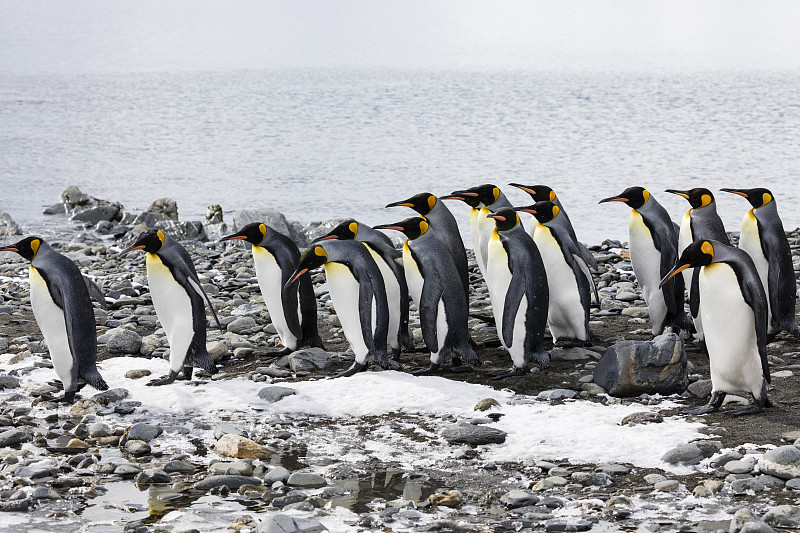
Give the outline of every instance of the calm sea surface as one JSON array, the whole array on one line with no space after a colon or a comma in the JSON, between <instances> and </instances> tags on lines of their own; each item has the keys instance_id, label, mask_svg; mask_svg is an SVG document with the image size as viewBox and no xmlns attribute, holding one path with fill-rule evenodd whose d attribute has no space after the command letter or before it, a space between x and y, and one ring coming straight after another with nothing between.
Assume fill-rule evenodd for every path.
<instances>
[{"instance_id":1,"label":"calm sea surface","mask_svg":"<svg viewBox=\"0 0 800 533\"><path fill-rule=\"evenodd\" d=\"M410 216L411 210L382 208L386 204L425 190L440 194L486 182L498 183L515 204L528 204L528 195L505 185L510 182L549 184L558 192L583 242L596 243L607 237L627 239L627 208L596 202L631 185L646 186L678 221L689 204L662 191L667 188L769 187L774 192L786 228L800 227L798 180L800 173L800 73L791 71L763 73L693 72L685 74L497 71L316 68L214 72L4 75L0 77L0 207L33 232L43 219L42 207L54 203L65 186L75 184L93 196L119 201L130 209L144 209L157 197L175 197L182 219L202 219L207 205L219 202L227 213L243 208L276 207L289 218L305 222L351 216L371 224L391 222ZM738 197L719 192L718 203L728 230L736 230L749 204ZM467 207L457 202L452 208L467 235Z\"/></svg>"}]
</instances>

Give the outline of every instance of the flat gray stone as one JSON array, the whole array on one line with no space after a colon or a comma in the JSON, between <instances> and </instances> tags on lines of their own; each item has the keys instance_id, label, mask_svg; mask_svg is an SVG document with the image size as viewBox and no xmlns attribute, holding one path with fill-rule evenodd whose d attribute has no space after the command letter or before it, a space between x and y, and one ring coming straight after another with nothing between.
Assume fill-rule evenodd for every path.
<instances>
[{"instance_id":1,"label":"flat gray stone","mask_svg":"<svg viewBox=\"0 0 800 533\"><path fill-rule=\"evenodd\" d=\"M791 479L800 477L800 448L792 445L782 446L767 451L759 460L758 465L761 472L775 476L784 479Z\"/></svg>"},{"instance_id":2,"label":"flat gray stone","mask_svg":"<svg viewBox=\"0 0 800 533\"><path fill-rule=\"evenodd\" d=\"M712 389L712 383L710 379L702 379L694 382L688 385L687 390L694 396L698 398L706 398L710 396Z\"/></svg>"},{"instance_id":3,"label":"flat gray stone","mask_svg":"<svg viewBox=\"0 0 800 533\"><path fill-rule=\"evenodd\" d=\"M0 376L0 390L10 389L14 388L18 388L20 385L19 381L15 377L11 376Z\"/></svg>"},{"instance_id":4,"label":"flat gray stone","mask_svg":"<svg viewBox=\"0 0 800 533\"><path fill-rule=\"evenodd\" d=\"M471 445L494 444L499 444L505 441L507 434L500 430L483 425L461 424L455 424L442 430L442 435L449 444L467 444Z\"/></svg>"},{"instance_id":5,"label":"flat gray stone","mask_svg":"<svg viewBox=\"0 0 800 533\"><path fill-rule=\"evenodd\" d=\"M697 441L690 443L682 444L665 453L661 459L666 462L672 464L680 464L693 465L698 464L704 459L712 456L723 448L720 441Z\"/></svg>"},{"instance_id":6,"label":"flat gray stone","mask_svg":"<svg viewBox=\"0 0 800 533\"><path fill-rule=\"evenodd\" d=\"M800 528L800 506L792 505L779 505L769 510L763 517L764 521L771 526L787 528Z\"/></svg>"},{"instance_id":7,"label":"flat gray stone","mask_svg":"<svg viewBox=\"0 0 800 533\"><path fill-rule=\"evenodd\" d=\"M243 485L261 485L262 481L258 478L238 475L215 475L200 481L194 485L194 488L201 491L207 491L217 487L226 486L231 490L234 491Z\"/></svg>"},{"instance_id":8,"label":"flat gray stone","mask_svg":"<svg viewBox=\"0 0 800 533\"><path fill-rule=\"evenodd\" d=\"M134 331L122 328L117 328L106 343L106 347L109 353L116 354L138 354L142 346L142 340L140 335Z\"/></svg>"},{"instance_id":9,"label":"flat gray stone","mask_svg":"<svg viewBox=\"0 0 800 533\"><path fill-rule=\"evenodd\" d=\"M257 533L319 533L329 530L316 519L295 517L283 514L270 515L258 526Z\"/></svg>"},{"instance_id":10,"label":"flat gray stone","mask_svg":"<svg viewBox=\"0 0 800 533\"><path fill-rule=\"evenodd\" d=\"M747 478L734 480L731 484L731 491L738 495L747 494L751 492L761 492L765 490L765 486L755 478Z\"/></svg>"},{"instance_id":11,"label":"flat gray stone","mask_svg":"<svg viewBox=\"0 0 800 533\"><path fill-rule=\"evenodd\" d=\"M213 434L214 438L218 440L226 434L230 434L239 435L239 436L249 438L248 433L243 429L238 426L232 424L226 423L222 423L214 427Z\"/></svg>"},{"instance_id":12,"label":"flat gray stone","mask_svg":"<svg viewBox=\"0 0 800 533\"><path fill-rule=\"evenodd\" d=\"M263 388L258 392L258 397L271 403L277 402L286 397L296 394L295 390L287 387L273 386Z\"/></svg>"},{"instance_id":13,"label":"flat gray stone","mask_svg":"<svg viewBox=\"0 0 800 533\"><path fill-rule=\"evenodd\" d=\"M319 348L309 348L298 350L292 353L288 356L289 366L293 372L309 372L317 370L324 370L329 368L333 365L333 361L329 353Z\"/></svg>"},{"instance_id":14,"label":"flat gray stone","mask_svg":"<svg viewBox=\"0 0 800 533\"><path fill-rule=\"evenodd\" d=\"M744 460L736 460L727 462L724 466L724 469L728 472L735 474L746 474L752 472L754 465L754 461Z\"/></svg>"},{"instance_id":15,"label":"flat gray stone","mask_svg":"<svg viewBox=\"0 0 800 533\"><path fill-rule=\"evenodd\" d=\"M571 479L573 483L576 483L586 487L592 486L601 487L605 487L614 483L610 475L600 472L575 472L571 474Z\"/></svg>"},{"instance_id":16,"label":"flat gray stone","mask_svg":"<svg viewBox=\"0 0 800 533\"><path fill-rule=\"evenodd\" d=\"M572 399L578 395L578 392L570 389L551 389L540 392L537 396L538 399L547 400Z\"/></svg>"},{"instance_id":17,"label":"flat gray stone","mask_svg":"<svg viewBox=\"0 0 800 533\"><path fill-rule=\"evenodd\" d=\"M531 492L523 490L516 489L508 492L501 497L500 500L505 506L511 509L534 505L538 502L540 498Z\"/></svg>"},{"instance_id":18,"label":"flat gray stone","mask_svg":"<svg viewBox=\"0 0 800 533\"><path fill-rule=\"evenodd\" d=\"M156 438L163 432L161 427L143 423L137 423L130 427L128 435L128 440L139 440L148 442Z\"/></svg>"},{"instance_id":19,"label":"flat gray stone","mask_svg":"<svg viewBox=\"0 0 800 533\"><path fill-rule=\"evenodd\" d=\"M271 485L277 481L286 482L291 474L291 472L285 468L281 466L277 466L269 471L264 477L264 481L266 485Z\"/></svg>"},{"instance_id":20,"label":"flat gray stone","mask_svg":"<svg viewBox=\"0 0 800 533\"><path fill-rule=\"evenodd\" d=\"M290 486L306 488L320 488L328 485L325 478L319 475L313 473L295 472L288 477L286 484Z\"/></svg>"},{"instance_id":21,"label":"flat gray stone","mask_svg":"<svg viewBox=\"0 0 800 533\"><path fill-rule=\"evenodd\" d=\"M33 435L30 430L19 428L15 428L4 431L0 434L0 447L12 446L33 440Z\"/></svg>"},{"instance_id":22,"label":"flat gray stone","mask_svg":"<svg viewBox=\"0 0 800 533\"><path fill-rule=\"evenodd\" d=\"M737 510L730 524L729 529L729 533L774 533L774 530L766 523L749 509L744 508Z\"/></svg>"},{"instance_id":23,"label":"flat gray stone","mask_svg":"<svg viewBox=\"0 0 800 533\"><path fill-rule=\"evenodd\" d=\"M247 316L243 316L238 318L231 322L227 326L227 331L232 332L238 334L250 329L254 328L257 324L255 319L251 317Z\"/></svg>"}]
</instances>

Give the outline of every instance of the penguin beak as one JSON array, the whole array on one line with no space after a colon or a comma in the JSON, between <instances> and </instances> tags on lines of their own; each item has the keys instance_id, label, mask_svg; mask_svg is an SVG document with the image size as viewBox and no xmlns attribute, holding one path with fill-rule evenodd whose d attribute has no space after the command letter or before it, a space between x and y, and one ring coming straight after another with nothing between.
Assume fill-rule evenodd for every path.
<instances>
[{"instance_id":1,"label":"penguin beak","mask_svg":"<svg viewBox=\"0 0 800 533\"><path fill-rule=\"evenodd\" d=\"M132 251L144 249L146 245L139 245L135 244L123 250L116 255L121 256L126 254Z\"/></svg>"},{"instance_id":2,"label":"penguin beak","mask_svg":"<svg viewBox=\"0 0 800 533\"><path fill-rule=\"evenodd\" d=\"M9 247L0 248L0 251L5 251L19 253L19 249L13 246L11 246Z\"/></svg>"},{"instance_id":3,"label":"penguin beak","mask_svg":"<svg viewBox=\"0 0 800 533\"><path fill-rule=\"evenodd\" d=\"M332 235L328 235L316 238L310 243L313 244L321 241L330 240L338 240L338 235L334 235L330 234Z\"/></svg>"},{"instance_id":4,"label":"penguin beak","mask_svg":"<svg viewBox=\"0 0 800 533\"><path fill-rule=\"evenodd\" d=\"M487 218L491 218L502 222L506 220L506 217L502 215L499 215L495 213L490 213L492 214L487 215Z\"/></svg>"},{"instance_id":5,"label":"penguin beak","mask_svg":"<svg viewBox=\"0 0 800 533\"><path fill-rule=\"evenodd\" d=\"M527 186L521 184L515 183L509 183L509 185L520 189L532 195L536 193L535 192Z\"/></svg>"},{"instance_id":6,"label":"penguin beak","mask_svg":"<svg viewBox=\"0 0 800 533\"><path fill-rule=\"evenodd\" d=\"M445 200L451 200L449 199L456 200L461 200L463 201L464 199L463 195L454 193L449 195L439 197L440 199Z\"/></svg>"},{"instance_id":7,"label":"penguin beak","mask_svg":"<svg viewBox=\"0 0 800 533\"><path fill-rule=\"evenodd\" d=\"M247 236L237 234L233 234L233 235L226 236L221 238L218 242L237 240L246 240Z\"/></svg>"},{"instance_id":8,"label":"penguin beak","mask_svg":"<svg viewBox=\"0 0 800 533\"><path fill-rule=\"evenodd\" d=\"M531 207L514 207L513 209L518 212L523 212L535 215L536 213L537 215L537 211ZM488 215L486 216L490 216L492 215Z\"/></svg>"},{"instance_id":9,"label":"penguin beak","mask_svg":"<svg viewBox=\"0 0 800 533\"><path fill-rule=\"evenodd\" d=\"M284 286L284 289L288 289L295 281L303 275L307 273L309 269L307 268L303 268L297 272Z\"/></svg>"},{"instance_id":10,"label":"penguin beak","mask_svg":"<svg viewBox=\"0 0 800 533\"><path fill-rule=\"evenodd\" d=\"M739 190L728 188L723 188L719 190L725 192L726 192L734 194L741 196L745 198L748 198L748 194L746 192Z\"/></svg>"},{"instance_id":11,"label":"penguin beak","mask_svg":"<svg viewBox=\"0 0 800 533\"><path fill-rule=\"evenodd\" d=\"M687 192L678 190L670 189L665 190L665 192L666 192L678 195L688 200L689 196Z\"/></svg>"},{"instance_id":12,"label":"penguin beak","mask_svg":"<svg viewBox=\"0 0 800 533\"><path fill-rule=\"evenodd\" d=\"M659 285L659 289L663 287L669 280L679 273L691 267L689 264L684 264L682 265L676 265L661 281Z\"/></svg>"},{"instance_id":13,"label":"penguin beak","mask_svg":"<svg viewBox=\"0 0 800 533\"><path fill-rule=\"evenodd\" d=\"M413 208L414 204L406 200L404 201L395 202L385 205L386 208L402 206L403 207L408 207Z\"/></svg>"},{"instance_id":14,"label":"penguin beak","mask_svg":"<svg viewBox=\"0 0 800 533\"><path fill-rule=\"evenodd\" d=\"M621 202L626 203L630 200L629 199L624 197L618 196L612 196L614 197L609 197L601 200L597 203L616 202Z\"/></svg>"},{"instance_id":15,"label":"penguin beak","mask_svg":"<svg viewBox=\"0 0 800 533\"><path fill-rule=\"evenodd\" d=\"M388 224L384 225L377 225L372 227L375 229L382 229L393 230L402 232L405 231L405 227L404 229L401 225L395 224Z\"/></svg>"}]
</instances>

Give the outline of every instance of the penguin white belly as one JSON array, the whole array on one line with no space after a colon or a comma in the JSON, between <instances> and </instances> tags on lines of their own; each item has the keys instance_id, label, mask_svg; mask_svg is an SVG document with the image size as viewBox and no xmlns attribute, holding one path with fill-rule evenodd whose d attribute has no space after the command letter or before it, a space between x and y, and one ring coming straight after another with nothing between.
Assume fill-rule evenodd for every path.
<instances>
[{"instance_id":1,"label":"penguin white belly","mask_svg":"<svg viewBox=\"0 0 800 533\"><path fill-rule=\"evenodd\" d=\"M361 326L361 319L359 305L359 284L348 267L339 263L329 262L324 264L327 286L344 334L354 352L357 362L363 363L366 359L369 352L364 339Z\"/></svg>"},{"instance_id":2,"label":"penguin white belly","mask_svg":"<svg viewBox=\"0 0 800 533\"><path fill-rule=\"evenodd\" d=\"M769 295L769 265L768 261L764 256L761 246L760 237L758 230L757 221L751 209L745 216L742 222L739 244L739 248L746 252L752 258L758 272L763 287L767 296L767 325L769 334L773 332L771 325L772 320Z\"/></svg>"},{"instance_id":3,"label":"penguin white belly","mask_svg":"<svg viewBox=\"0 0 800 533\"><path fill-rule=\"evenodd\" d=\"M431 362L435 364L441 364L443 361L443 356L441 353L448 331L447 318L444 303L441 298L438 303L438 308L436 324L437 332L437 341L438 345L436 348L436 352L431 352Z\"/></svg>"},{"instance_id":4,"label":"penguin white belly","mask_svg":"<svg viewBox=\"0 0 800 533\"><path fill-rule=\"evenodd\" d=\"M403 257L404 271L409 292L409 293L419 310L424 280L418 266L411 253L407 243L403 247Z\"/></svg>"},{"instance_id":5,"label":"penguin white belly","mask_svg":"<svg viewBox=\"0 0 800 533\"><path fill-rule=\"evenodd\" d=\"M170 347L170 371L179 372L183 367L194 333L191 301L185 289L175 279L169 269L161 260L157 254L147 253L146 260L148 282L152 301L158 317L166 332Z\"/></svg>"},{"instance_id":6,"label":"penguin white belly","mask_svg":"<svg viewBox=\"0 0 800 533\"><path fill-rule=\"evenodd\" d=\"M512 278L512 274L508 266L508 256L496 232L490 241L488 246L487 271L487 279L491 279L492 283L489 286L489 294L498 335L504 348L509 349L505 342L502 333L503 316L506 296Z\"/></svg>"},{"instance_id":7,"label":"penguin white belly","mask_svg":"<svg viewBox=\"0 0 800 533\"><path fill-rule=\"evenodd\" d=\"M261 292L272 322L284 346L293 350L298 347L298 339L291 333L283 308L281 290L283 286L281 269L272 253L260 246L253 245L252 249L257 278ZM298 318L302 315L298 312Z\"/></svg>"},{"instance_id":8,"label":"penguin white belly","mask_svg":"<svg viewBox=\"0 0 800 533\"><path fill-rule=\"evenodd\" d=\"M554 341L564 338L586 340L584 316L584 309L580 299L577 281L572 269L566 261L559 245L547 227L540 224L536 229L534 240L540 250L547 277L549 292L548 323Z\"/></svg>"},{"instance_id":9,"label":"penguin white belly","mask_svg":"<svg viewBox=\"0 0 800 533\"><path fill-rule=\"evenodd\" d=\"M716 263L702 268L700 275L700 294L706 345L708 349L712 383L714 391L734 393L739 392L748 392L759 396L762 388L763 376L755 329L754 315L751 307L745 302L735 273L731 267L724 263Z\"/></svg>"},{"instance_id":10,"label":"penguin white belly","mask_svg":"<svg viewBox=\"0 0 800 533\"><path fill-rule=\"evenodd\" d=\"M388 343L394 349L400 349L399 333L400 317L400 286L394 273L381 256L372 249L369 245L365 244L377 265L383 278L389 311L388 330Z\"/></svg>"},{"instance_id":11,"label":"penguin white belly","mask_svg":"<svg viewBox=\"0 0 800 533\"><path fill-rule=\"evenodd\" d=\"M636 210L631 210L629 226L630 253L633 270L642 292L643 297L648 307L653 333L656 334L667 313L666 303L662 291L659 287L660 282L661 254L655 247L651 232L644 222L641 215Z\"/></svg>"},{"instance_id":12,"label":"penguin white belly","mask_svg":"<svg viewBox=\"0 0 800 533\"><path fill-rule=\"evenodd\" d=\"M72 370L75 363L70 349L64 314L63 310L56 305L50 294L45 281L34 267L30 267L29 273L31 305L38 325L46 341L53 366L57 376L64 386L65 391L74 391L76 383L72 383Z\"/></svg>"}]
</instances>

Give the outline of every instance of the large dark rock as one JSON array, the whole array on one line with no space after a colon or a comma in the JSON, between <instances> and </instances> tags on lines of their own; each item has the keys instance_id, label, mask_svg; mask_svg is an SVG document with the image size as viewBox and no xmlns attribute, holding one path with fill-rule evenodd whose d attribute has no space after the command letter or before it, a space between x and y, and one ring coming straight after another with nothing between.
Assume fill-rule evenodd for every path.
<instances>
[{"instance_id":1,"label":"large dark rock","mask_svg":"<svg viewBox=\"0 0 800 533\"><path fill-rule=\"evenodd\" d=\"M635 396L645 393L652 393L670 394L683 392L688 385L687 360L682 341L678 335L671 333L656 337L651 341L620 341L610 347L598 363L594 371L594 382L613 396Z\"/></svg>"},{"instance_id":2,"label":"large dark rock","mask_svg":"<svg viewBox=\"0 0 800 533\"><path fill-rule=\"evenodd\" d=\"M197 490L204 491L223 486L227 486L229 489L234 491L243 485L260 485L263 483L259 478L235 475L215 475L200 481L193 486Z\"/></svg>"},{"instance_id":3,"label":"large dark rock","mask_svg":"<svg viewBox=\"0 0 800 533\"><path fill-rule=\"evenodd\" d=\"M238 231L247 224L255 222L259 223L263 223L282 234L288 236L294 240L297 235L296 231L289 222L284 215L274 208L263 208L261 209L251 209L235 211L232 216L233 220L233 231Z\"/></svg>"},{"instance_id":4,"label":"large dark rock","mask_svg":"<svg viewBox=\"0 0 800 533\"><path fill-rule=\"evenodd\" d=\"M163 220L155 223L154 227L165 232L177 240L182 241L186 241L207 240L202 222L198 221L188 221L180 222L172 220Z\"/></svg>"},{"instance_id":5,"label":"large dark rock","mask_svg":"<svg viewBox=\"0 0 800 533\"><path fill-rule=\"evenodd\" d=\"M177 222L179 220L177 204L175 200L170 198L161 198L156 200L148 207L147 212L153 215L156 221L173 221Z\"/></svg>"},{"instance_id":6,"label":"large dark rock","mask_svg":"<svg viewBox=\"0 0 800 533\"><path fill-rule=\"evenodd\" d=\"M101 221L119 221L122 217L122 212L123 206L119 203L101 199L87 195L81 191L77 186L71 185L62 192L60 199L64 207L64 212L71 215L70 220L86 222L92 224L96 224ZM58 211L52 208L45 212L47 214L51 212L55 213Z\"/></svg>"},{"instance_id":7,"label":"large dark rock","mask_svg":"<svg viewBox=\"0 0 800 533\"><path fill-rule=\"evenodd\" d=\"M291 370L295 372L310 372L318 369L323 370L332 366L333 362L331 357L324 349L313 347L292 352L288 357Z\"/></svg>"},{"instance_id":8,"label":"large dark rock","mask_svg":"<svg viewBox=\"0 0 800 533\"><path fill-rule=\"evenodd\" d=\"M482 425L462 424L455 424L442 430L442 436L451 444L459 443L472 445L495 444L499 444L505 441L507 434L503 431Z\"/></svg>"}]
</instances>

